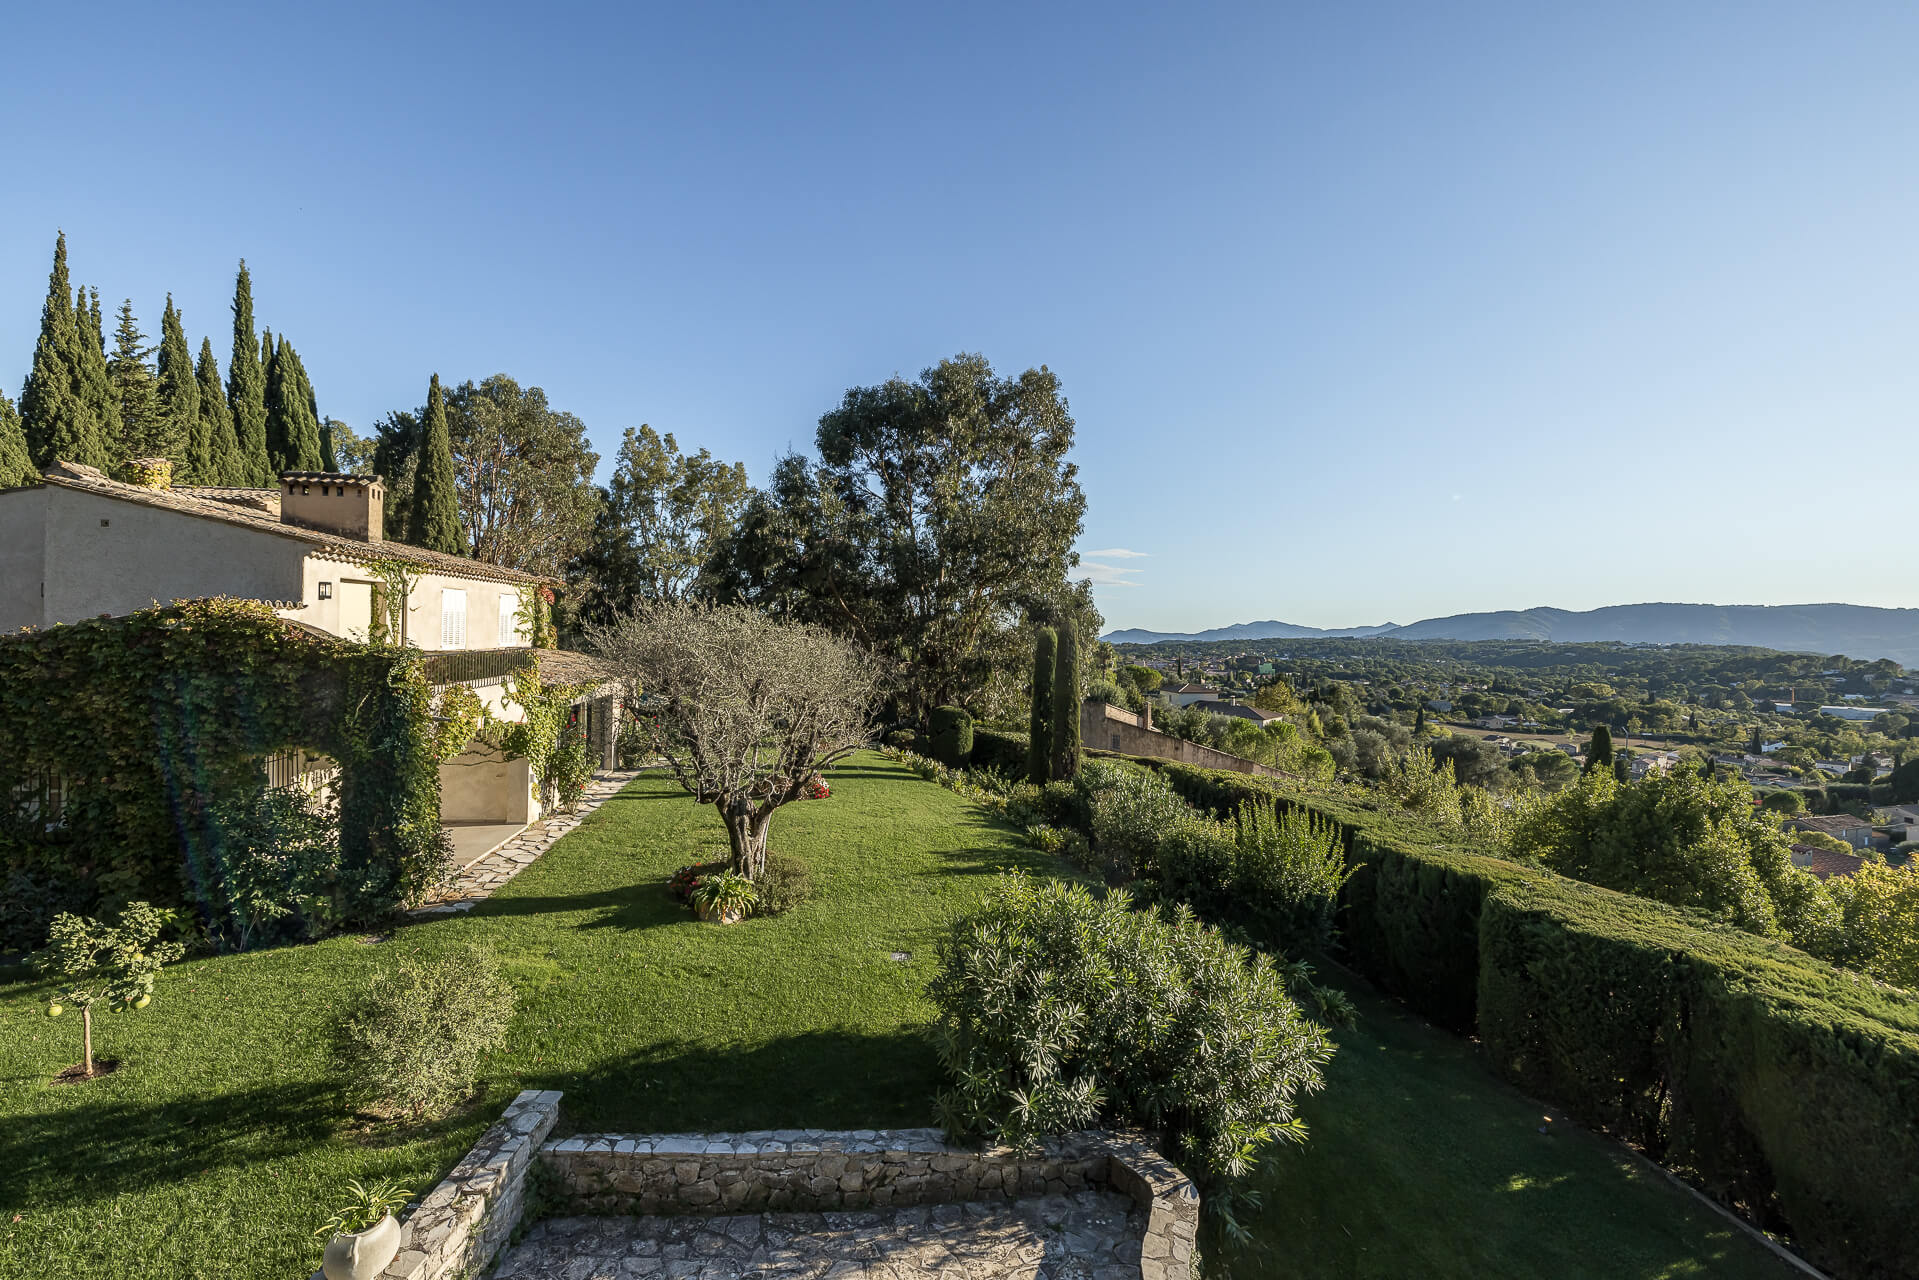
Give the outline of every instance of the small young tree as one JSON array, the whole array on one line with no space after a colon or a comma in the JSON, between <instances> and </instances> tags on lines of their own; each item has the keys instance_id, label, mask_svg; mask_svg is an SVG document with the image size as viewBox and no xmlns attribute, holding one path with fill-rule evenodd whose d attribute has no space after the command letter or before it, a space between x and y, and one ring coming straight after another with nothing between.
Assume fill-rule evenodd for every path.
<instances>
[{"instance_id":1,"label":"small young tree","mask_svg":"<svg viewBox=\"0 0 1919 1280\"><path fill-rule=\"evenodd\" d=\"M845 639L815 625L777 621L748 607L659 601L587 630L589 645L619 670L631 689L648 691L648 745L667 760L680 784L700 802L714 804L726 825L734 870L757 882L765 870L769 821L777 807L803 798L817 773L865 743L879 681L873 660Z\"/></svg>"},{"instance_id":2,"label":"small young tree","mask_svg":"<svg viewBox=\"0 0 1919 1280\"><path fill-rule=\"evenodd\" d=\"M1081 732L1080 727L1081 695L1078 629L1069 623L1059 629L1052 704L1053 721L1050 746L1052 759L1050 773L1052 780L1071 780L1078 771L1081 754Z\"/></svg>"},{"instance_id":3,"label":"small young tree","mask_svg":"<svg viewBox=\"0 0 1919 1280\"><path fill-rule=\"evenodd\" d=\"M117 926L69 913L59 913L51 923L47 947L30 958L35 970L57 982L47 1013L57 1018L69 1004L81 1009L83 1030L83 1079L95 1076L91 1016L95 1004L116 1005L128 1010L144 1008L150 1001L155 978L162 965L181 957L184 948L178 943L156 941L169 916L144 902L132 902L122 912Z\"/></svg>"},{"instance_id":4,"label":"small young tree","mask_svg":"<svg viewBox=\"0 0 1919 1280\"><path fill-rule=\"evenodd\" d=\"M1036 628L1029 728L1028 776L1035 785L1043 785L1050 780L1051 757L1052 704L1056 665L1057 635L1051 627Z\"/></svg>"}]
</instances>

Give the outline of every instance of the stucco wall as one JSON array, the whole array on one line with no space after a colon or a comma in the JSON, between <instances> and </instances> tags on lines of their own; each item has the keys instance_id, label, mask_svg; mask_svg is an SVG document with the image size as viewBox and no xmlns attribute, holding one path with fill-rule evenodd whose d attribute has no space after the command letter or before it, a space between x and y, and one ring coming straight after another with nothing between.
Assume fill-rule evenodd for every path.
<instances>
[{"instance_id":1,"label":"stucco wall","mask_svg":"<svg viewBox=\"0 0 1919 1280\"><path fill-rule=\"evenodd\" d=\"M1255 762L1165 734L1146 726L1139 715L1096 699L1087 699L1081 704L1081 740L1086 748L1171 760L1207 769L1230 770L1275 777L1287 777L1284 772Z\"/></svg>"},{"instance_id":2,"label":"stucco wall","mask_svg":"<svg viewBox=\"0 0 1919 1280\"><path fill-rule=\"evenodd\" d=\"M442 647L441 609L444 589L465 590L467 597L467 650L526 646L529 638L522 624L509 644L502 646L498 638L498 620L502 609L511 614L519 609L518 589L513 585L424 573L412 585L406 622L406 642L423 650L439 651ZM301 570L301 597L309 607L291 616L334 634L344 635L360 629L349 594L341 584L377 582L364 568L335 559L308 556ZM319 583L333 583L332 600L319 600ZM378 545L369 547L370 555L379 555Z\"/></svg>"},{"instance_id":3,"label":"stucco wall","mask_svg":"<svg viewBox=\"0 0 1919 1280\"><path fill-rule=\"evenodd\" d=\"M0 632L44 624L41 586L44 579L45 489L21 489L0 493Z\"/></svg>"},{"instance_id":4,"label":"stucco wall","mask_svg":"<svg viewBox=\"0 0 1919 1280\"><path fill-rule=\"evenodd\" d=\"M216 595L287 601L302 599L302 567L308 544L269 532L52 485L37 491L45 504L46 624L72 621L103 614L119 616L159 603ZM19 500L19 494L0 495L0 507Z\"/></svg>"},{"instance_id":5,"label":"stucco wall","mask_svg":"<svg viewBox=\"0 0 1919 1280\"><path fill-rule=\"evenodd\" d=\"M525 758L510 759L475 743L451 761L440 766L441 820L447 823L529 823L539 816L532 775Z\"/></svg>"}]
</instances>

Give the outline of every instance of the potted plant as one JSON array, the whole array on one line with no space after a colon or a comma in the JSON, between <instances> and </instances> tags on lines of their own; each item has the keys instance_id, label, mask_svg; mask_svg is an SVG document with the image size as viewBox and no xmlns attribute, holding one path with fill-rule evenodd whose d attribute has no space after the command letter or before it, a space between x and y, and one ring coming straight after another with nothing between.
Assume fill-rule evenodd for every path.
<instances>
[{"instance_id":1,"label":"potted plant","mask_svg":"<svg viewBox=\"0 0 1919 1280\"><path fill-rule=\"evenodd\" d=\"M699 918L727 924L738 922L758 902L758 894L751 880L735 872L728 871L702 877L691 890L690 899Z\"/></svg>"},{"instance_id":2,"label":"potted plant","mask_svg":"<svg viewBox=\"0 0 1919 1280\"><path fill-rule=\"evenodd\" d=\"M351 1180L347 1185L348 1200L315 1234L330 1237L324 1251L322 1273L329 1280L374 1280L398 1254L402 1231L393 1213L404 1206L412 1193L387 1180L367 1186Z\"/></svg>"}]
</instances>

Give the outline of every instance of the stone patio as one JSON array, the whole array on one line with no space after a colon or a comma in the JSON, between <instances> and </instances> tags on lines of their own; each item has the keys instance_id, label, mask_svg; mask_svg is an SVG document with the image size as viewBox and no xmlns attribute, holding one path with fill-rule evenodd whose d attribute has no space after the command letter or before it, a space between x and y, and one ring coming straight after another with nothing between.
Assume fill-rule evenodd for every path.
<instances>
[{"instance_id":1,"label":"stone patio","mask_svg":"<svg viewBox=\"0 0 1919 1280\"><path fill-rule=\"evenodd\" d=\"M458 869L446 885L409 913L415 916L429 916L471 909L537 859L558 840L578 826L583 819L639 775L640 770L613 770L594 773L573 813L558 813L531 825L489 853L477 857ZM505 835L511 828L484 828Z\"/></svg>"},{"instance_id":2,"label":"stone patio","mask_svg":"<svg viewBox=\"0 0 1919 1280\"><path fill-rule=\"evenodd\" d=\"M534 1226L519 1245L504 1253L493 1275L501 1280L618 1280L657 1276L667 1280L927 1280L937 1277L959 1280L1117 1280L1140 1277L1146 1213L1126 1196L1091 1190L1011 1201L926 1205L888 1210L717 1216L551 1218Z\"/></svg>"}]
</instances>

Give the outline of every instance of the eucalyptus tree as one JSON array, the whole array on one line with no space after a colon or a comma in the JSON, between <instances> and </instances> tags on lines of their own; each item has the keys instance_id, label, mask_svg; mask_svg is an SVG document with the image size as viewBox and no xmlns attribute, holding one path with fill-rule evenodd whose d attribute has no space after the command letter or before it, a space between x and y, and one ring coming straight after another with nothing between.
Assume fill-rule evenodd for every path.
<instances>
[{"instance_id":1,"label":"eucalyptus tree","mask_svg":"<svg viewBox=\"0 0 1919 1280\"><path fill-rule=\"evenodd\" d=\"M964 353L924 370L918 378L849 389L838 407L821 417L815 438L819 461L792 455L778 462L767 490L753 496L736 532L715 558L714 590L787 616L819 622L897 660L904 675L900 708L917 720L933 705L970 702L996 671L1014 669L1025 647L1020 624L1059 597L1078 558L1072 550L1086 507L1068 455L1075 427L1057 377L1044 366L1002 379L982 356Z\"/></svg>"}]
</instances>

